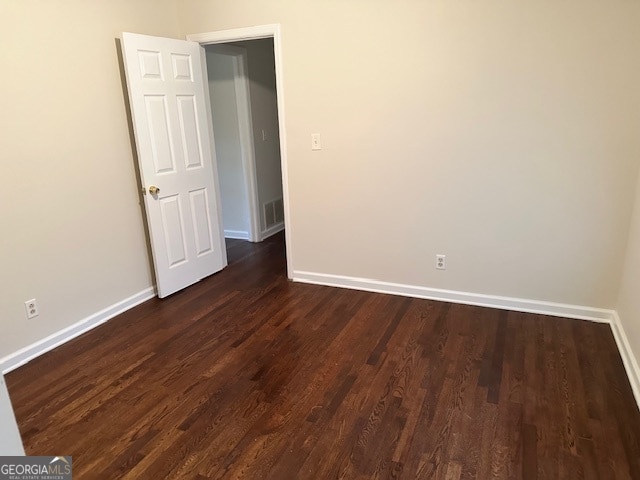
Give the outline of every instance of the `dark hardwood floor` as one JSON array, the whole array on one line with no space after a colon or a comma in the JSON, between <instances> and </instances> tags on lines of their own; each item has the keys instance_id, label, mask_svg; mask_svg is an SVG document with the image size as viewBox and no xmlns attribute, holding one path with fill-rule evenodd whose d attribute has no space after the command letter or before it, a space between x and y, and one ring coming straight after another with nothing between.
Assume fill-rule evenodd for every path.
<instances>
[{"instance_id":1,"label":"dark hardwood floor","mask_svg":"<svg viewBox=\"0 0 640 480\"><path fill-rule=\"evenodd\" d=\"M640 479L640 416L608 325L287 282L282 234L259 244L229 241L230 268L164 300L152 299L6 376L28 455L72 455L76 479L253 478L289 479L376 478L492 479Z\"/></svg>"}]
</instances>

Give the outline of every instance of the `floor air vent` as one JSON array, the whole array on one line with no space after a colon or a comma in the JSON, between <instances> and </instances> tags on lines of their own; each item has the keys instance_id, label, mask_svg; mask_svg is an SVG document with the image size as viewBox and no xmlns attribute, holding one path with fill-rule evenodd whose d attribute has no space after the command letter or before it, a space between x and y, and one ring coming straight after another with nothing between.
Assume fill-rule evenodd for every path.
<instances>
[{"instance_id":1,"label":"floor air vent","mask_svg":"<svg viewBox=\"0 0 640 480\"><path fill-rule=\"evenodd\" d=\"M283 200L281 197L272 201L263 204L265 226L267 229L284 221Z\"/></svg>"}]
</instances>

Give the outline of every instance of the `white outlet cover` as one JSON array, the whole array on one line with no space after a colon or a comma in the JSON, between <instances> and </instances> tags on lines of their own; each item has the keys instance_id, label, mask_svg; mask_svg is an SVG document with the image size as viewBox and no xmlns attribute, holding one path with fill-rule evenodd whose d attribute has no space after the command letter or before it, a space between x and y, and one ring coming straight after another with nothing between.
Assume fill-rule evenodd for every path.
<instances>
[{"instance_id":1,"label":"white outlet cover","mask_svg":"<svg viewBox=\"0 0 640 480\"><path fill-rule=\"evenodd\" d=\"M36 299L30 299L32 300L25 301L25 309L27 317L27 319L31 319L39 315L39 313L37 304Z\"/></svg>"}]
</instances>

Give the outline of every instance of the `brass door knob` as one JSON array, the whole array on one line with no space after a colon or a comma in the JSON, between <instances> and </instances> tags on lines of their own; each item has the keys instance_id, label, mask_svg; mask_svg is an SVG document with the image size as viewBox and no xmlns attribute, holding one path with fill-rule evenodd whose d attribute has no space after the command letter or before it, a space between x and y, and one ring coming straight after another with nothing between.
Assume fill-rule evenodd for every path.
<instances>
[{"instance_id":1,"label":"brass door knob","mask_svg":"<svg viewBox=\"0 0 640 480\"><path fill-rule=\"evenodd\" d=\"M160 191L160 188L156 186L152 185L151 185L148 190L149 190L149 193L153 195L157 195Z\"/></svg>"}]
</instances>

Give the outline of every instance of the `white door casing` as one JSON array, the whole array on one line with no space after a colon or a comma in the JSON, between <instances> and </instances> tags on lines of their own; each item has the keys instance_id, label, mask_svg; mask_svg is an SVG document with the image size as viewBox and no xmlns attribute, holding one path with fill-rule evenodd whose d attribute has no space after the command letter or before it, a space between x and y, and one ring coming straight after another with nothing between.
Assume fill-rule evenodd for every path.
<instances>
[{"instance_id":1,"label":"white door casing","mask_svg":"<svg viewBox=\"0 0 640 480\"><path fill-rule=\"evenodd\" d=\"M144 198L159 297L164 297L224 268L227 262L221 223L211 129L209 123L200 45L194 42L128 33L122 33L122 48L141 178L145 192ZM157 194L152 194L153 186L158 188Z\"/></svg>"},{"instance_id":2,"label":"white door casing","mask_svg":"<svg viewBox=\"0 0 640 480\"><path fill-rule=\"evenodd\" d=\"M2 435L0 435L0 456L24 456L25 454L19 431L3 375L0 373L0 425L2 425Z\"/></svg>"}]
</instances>

